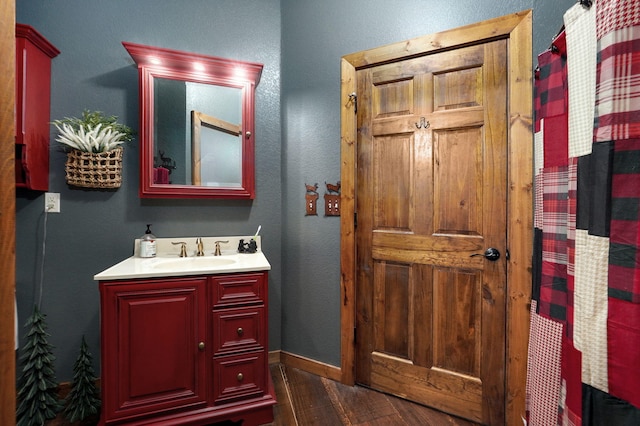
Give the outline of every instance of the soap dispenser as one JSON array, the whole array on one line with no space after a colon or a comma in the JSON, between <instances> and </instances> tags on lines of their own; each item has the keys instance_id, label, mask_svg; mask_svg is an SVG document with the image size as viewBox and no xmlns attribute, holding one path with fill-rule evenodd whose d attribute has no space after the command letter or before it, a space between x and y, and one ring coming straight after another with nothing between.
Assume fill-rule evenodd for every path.
<instances>
[{"instance_id":1,"label":"soap dispenser","mask_svg":"<svg viewBox=\"0 0 640 426\"><path fill-rule=\"evenodd\" d=\"M144 235L140 238L140 257L145 258L150 258L156 256L156 237L152 233L150 229L151 224L147 224L147 228Z\"/></svg>"}]
</instances>

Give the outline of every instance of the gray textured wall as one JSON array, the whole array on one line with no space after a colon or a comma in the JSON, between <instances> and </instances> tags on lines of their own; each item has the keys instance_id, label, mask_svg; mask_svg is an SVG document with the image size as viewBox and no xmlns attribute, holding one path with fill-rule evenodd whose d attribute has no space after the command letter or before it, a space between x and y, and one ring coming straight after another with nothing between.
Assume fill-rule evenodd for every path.
<instances>
[{"instance_id":1,"label":"gray textured wall","mask_svg":"<svg viewBox=\"0 0 640 426\"><path fill-rule=\"evenodd\" d=\"M125 123L137 128L137 73L121 44L121 40L265 63L265 68L257 93L257 199L252 203L236 201L140 200L137 195L138 157L135 145L126 150L124 186L112 194L68 189L64 181L64 155L52 148L51 191L62 193L62 214L48 216L43 308L49 319L52 344L56 345L58 379L68 381L80 336L85 333L96 358L99 346L98 325L99 315L97 287L91 279L93 274L131 254L132 240L144 231L144 224L150 222L157 236L240 234L251 232L261 223L264 249L274 268L271 275L270 349L281 349L333 365L340 365L339 217L323 217L324 203L319 202L319 216L305 216L304 183L319 184L323 196L325 183L340 180L340 57L351 53L527 9L534 9L534 55L546 48L562 24L562 13L576 2L572 0L403 0L392 2L381 0L209 0L161 0L109 1L17 0L17 21L33 25L62 51L53 66L52 118L78 114L84 108L98 109L120 116ZM17 286L21 325L31 308L39 282L44 215L42 197L20 193L17 204Z\"/></svg>"}]
</instances>

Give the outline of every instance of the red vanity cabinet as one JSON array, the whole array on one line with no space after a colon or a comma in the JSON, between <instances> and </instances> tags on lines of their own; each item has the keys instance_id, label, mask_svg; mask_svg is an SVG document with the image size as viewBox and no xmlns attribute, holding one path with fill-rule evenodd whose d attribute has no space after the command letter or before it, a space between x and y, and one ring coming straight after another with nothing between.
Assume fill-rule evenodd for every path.
<instances>
[{"instance_id":1,"label":"red vanity cabinet","mask_svg":"<svg viewBox=\"0 0 640 426\"><path fill-rule=\"evenodd\" d=\"M227 420L243 421L242 425L257 425L271 422L276 401L268 366L267 323L267 271L205 276L150 278L129 280L100 281L101 310L102 414L100 424L204 425Z\"/></svg>"},{"instance_id":2,"label":"red vanity cabinet","mask_svg":"<svg viewBox=\"0 0 640 426\"><path fill-rule=\"evenodd\" d=\"M49 185L50 96L51 64L51 59L60 54L59 50L55 47L31 26L22 24L16 24L16 112L15 165L16 187L47 192Z\"/></svg>"}]
</instances>

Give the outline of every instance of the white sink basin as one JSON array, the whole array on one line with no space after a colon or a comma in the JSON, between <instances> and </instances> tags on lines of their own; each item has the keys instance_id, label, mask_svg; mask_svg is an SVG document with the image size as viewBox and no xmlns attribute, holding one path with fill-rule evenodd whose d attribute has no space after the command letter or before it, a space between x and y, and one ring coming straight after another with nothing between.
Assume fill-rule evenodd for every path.
<instances>
[{"instance_id":1,"label":"white sink basin","mask_svg":"<svg viewBox=\"0 0 640 426\"><path fill-rule=\"evenodd\" d=\"M229 257L217 257L207 256L207 257L173 258L155 258L151 268L164 271L183 270L209 270L217 267L230 265L236 263L237 259Z\"/></svg>"},{"instance_id":2,"label":"white sink basin","mask_svg":"<svg viewBox=\"0 0 640 426\"><path fill-rule=\"evenodd\" d=\"M261 250L261 243L260 236L217 236L215 237L202 237L204 247L206 255L199 257L195 256L195 237L157 238L157 256L152 258L140 258L138 249L140 240L135 241L133 255L93 276L95 281L128 280L143 278L171 277L200 275L205 276L212 275L271 270L271 266ZM235 252L241 240L249 241L254 238L258 244L258 252L250 254ZM182 258L178 257L180 249L175 243L187 242L187 249L189 257ZM222 244L222 256L214 256L213 251L216 241L229 241Z\"/></svg>"}]
</instances>

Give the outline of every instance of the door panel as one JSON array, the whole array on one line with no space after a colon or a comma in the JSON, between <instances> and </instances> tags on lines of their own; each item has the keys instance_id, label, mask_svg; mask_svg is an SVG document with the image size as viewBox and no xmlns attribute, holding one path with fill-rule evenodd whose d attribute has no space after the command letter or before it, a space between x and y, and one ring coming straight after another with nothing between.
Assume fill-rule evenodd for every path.
<instances>
[{"instance_id":1,"label":"door panel","mask_svg":"<svg viewBox=\"0 0 640 426\"><path fill-rule=\"evenodd\" d=\"M434 74L434 88L433 99L435 111L442 111L482 105L482 69L479 65L468 69L456 70L448 71Z\"/></svg>"},{"instance_id":2,"label":"door panel","mask_svg":"<svg viewBox=\"0 0 640 426\"><path fill-rule=\"evenodd\" d=\"M412 176L413 139L412 135L401 134L377 139L374 146L373 163L376 167L373 178L373 186L376 192L374 196L374 223L375 229L381 229L403 231L410 231L410 224ZM408 203L399 203L398 200L408 200Z\"/></svg>"},{"instance_id":3,"label":"door panel","mask_svg":"<svg viewBox=\"0 0 640 426\"><path fill-rule=\"evenodd\" d=\"M409 269L406 265L398 264L386 264L382 262L376 262L375 266L376 270L375 274L376 280L374 284L374 317L380 319L374 325L374 336L375 340L374 351L387 353L402 358L409 359L408 334L407 324L410 306L409 289Z\"/></svg>"},{"instance_id":4,"label":"door panel","mask_svg":"<svg viewBox=\"0 0 640 426\"><path fill-rule=\"evenodd\" d=\"M478 127L467 127L462 129L440 130L434 132L433 148L434 154L434 200L433 204L434 230L435 234L468 235L480 236L482 232L482 195L483 191L482 180L482 128Z\"/></svg>"},{"instance_id":5,"label":"door panel","mask_svg":"<svg viewBox=\"0 0 640 426\"><path fill-rule=\"evenodd\" d=\"M506 41L488 43L377 66L357 71L358 116L356 195L357 226L356 233L356 382L480 422L497 425L504 421L505 311L506 263L503 256L495 262L480 256L487 247L495 247L504 254L506 249L507 131L506 108Z\"/></svg>"},{"instance_id":6,"label":"door panel","mask_svg":"<svg viewBox=\"0 0 640 426\"><path fill-rule=\"evenodd\" d=\"M434 309L433 313L434 321L434 367L475 377L480 377L479 364L480 341L479 336L481 311L479 301L480 275L479 271L447 268L434 268ZM456 311L449 311L442 308L456 306Z\"/></svg>"}]
</instances>

